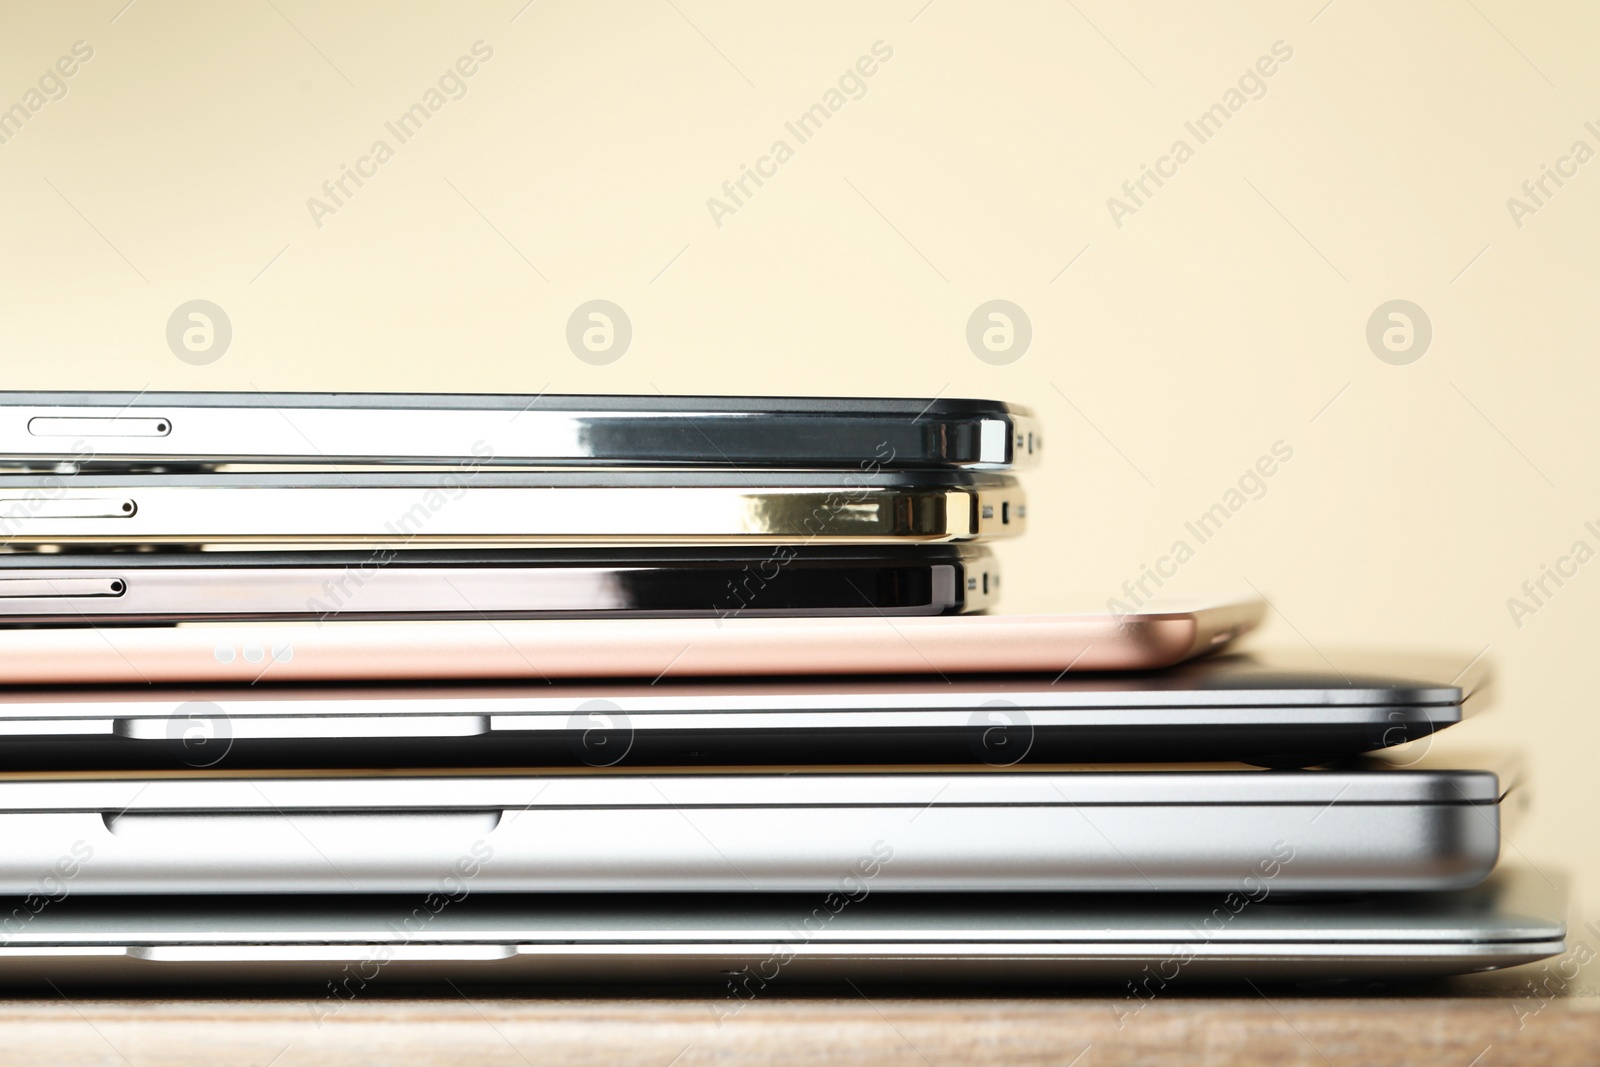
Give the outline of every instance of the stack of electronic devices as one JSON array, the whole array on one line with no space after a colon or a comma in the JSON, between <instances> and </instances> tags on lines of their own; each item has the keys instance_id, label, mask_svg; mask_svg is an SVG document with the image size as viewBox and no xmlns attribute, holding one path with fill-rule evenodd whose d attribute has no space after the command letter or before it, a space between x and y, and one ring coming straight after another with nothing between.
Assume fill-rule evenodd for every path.
<instances>
[{"instance_id":1,"label":"stack of electronic devices","mask_svg":"<svg viewBox=\"0 0 1600 1067\"><path fill-rule=\"evenodd\" d=\"M1083 615L991 615L1002 581L987 542L1021 533L1031 510L1013 473L1040 453L1040 432L1025 409L987 401L678 397L6 393L0 406L0 894L0 983L311 982L330 1010L364 991L413 980L645 985L709 981L728 1010L761 992L845 980L891 985L1112 982L1131 1006L1180 981L1412 978L1498 968L1562 951L1565 904L1541 877L1495 869L1503 819L1522 796L1509 768L1370 755L1457 723L1484 686L1458 663L1240 653L1226 646L1261 620L1260 601L1225 601Z\"/></svg>"}]
</instances>

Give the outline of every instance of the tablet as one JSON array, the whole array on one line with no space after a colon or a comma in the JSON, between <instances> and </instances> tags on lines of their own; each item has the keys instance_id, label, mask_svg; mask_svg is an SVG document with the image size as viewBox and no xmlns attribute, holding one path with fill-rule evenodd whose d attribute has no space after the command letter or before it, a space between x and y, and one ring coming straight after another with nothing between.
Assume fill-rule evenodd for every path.
<instances>
[{"instance_id":1,"label":"tablet","mask_svg":"<svg viewBox=\"0 0 1600 1067\"><path fill-rule=\"evenodd\" d=\"M0 684L22 685L424 680L638 678L653 682L690 677L843 674L916 674L940 676L1000 672L1077 672L1160 668L1215 650L1259 624L1265 607L1258 599L1200 605L1155 605L1130 614L819 618L753 617L694 619L482 620L249 624L202 623L167 626L0 628Z\"/></svg>"}]
</instances>

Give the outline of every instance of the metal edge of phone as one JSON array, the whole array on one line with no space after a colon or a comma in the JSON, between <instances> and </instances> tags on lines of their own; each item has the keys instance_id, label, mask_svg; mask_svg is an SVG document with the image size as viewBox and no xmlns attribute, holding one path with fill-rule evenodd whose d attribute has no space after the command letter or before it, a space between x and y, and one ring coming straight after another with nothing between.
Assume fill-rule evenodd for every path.
<instances>
[{"instance_id":1,"label":"metal edge of phone","mask_svg":"<svg viewBox=\"0 0 1600 1067\"><path fill-rule=\"evenodd\" d=\"M582 550L523 553L401 551L380 559L369 553L217 552L69 553L0 555L0 625L49 624L104 625L207 621L316 621L364 619L666 617L918 615L962 614L989 610L999 599L1000 565L986 546L970 543L842 550L778 546L769 551L712 549L622 553Z\"/></svg>"},{"instance_id":2,"label":"metal edge of phone","mask_svg":"<svg viewBox=\"0 0 1600 1067\"><path fill-rule=\"evenodd\" d=\"M1033 465L1042 447L1042 436L1029 409L1000 402L958 399L366 394L0 393L0 462L32 467L163 465L198 470L224 464L453 464L470 457L487 466L674 466L865 469L869 467L1000 470Z\"/></svg>"},{"instance_id":3,"label":"metal edge of phone","mask_svg":"<svg viewBox=\"0 0 1600 1067\"><path fill-rule=\"evenodd\" d=\"M455 482L430 474L266 474L152 475L0 476L0 543L12 548L45 544L282 544L431 546L545 544L767 544L796 541L826 544L966 541L1020 536L1027 523L1026 495L1010 475L940 471L882 472L868 478L828 473L633 472L513 474L473 470Z\"/></svg>"}]
</instances>

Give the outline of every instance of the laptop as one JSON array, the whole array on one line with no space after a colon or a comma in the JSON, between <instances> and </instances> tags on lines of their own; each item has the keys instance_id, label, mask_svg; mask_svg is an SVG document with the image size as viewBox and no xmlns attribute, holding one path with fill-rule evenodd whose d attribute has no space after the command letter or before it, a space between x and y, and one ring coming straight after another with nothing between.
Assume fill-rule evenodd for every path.
<instances>
[{"instance_id":1,"label":"laptop","mask_svg":"<svg viewBox=\"0 0 1600 1067\"><path fill-rule=\"evenodd\" d=\"M725 1022L756 997L803 990L901 989L1043 987L1093 983L1108 987L1110 1011L1126 1019L1158 995L1215 982L1404 981L1499 969L1565 952L1565 889L1531 870L1508 867L1476 887L1455 892L1361 894L1298 900L1266 879L1209 894L959 896L890 894L864 883L806 895L519 895L249 897L172 899L71 895L31 913L20 909L0 921L0 985L58 996L60 988L95 986L141 990L173 986L212 992L220 985L295 988L322 1021L356 997L444 982L570 989L587 985L690 987L703 992L712 1018Z\"/></svg>"},{"instance_id":2,"label":"laptop","mask_svg":"<svg viewBox=\"0 0 1600 1067\"><path fill-rule=\"evenodd\" d=\"M574 893L823 892L850 876L891 892L1119 892L1226 891L1247 877L1268 877L1284 891L1464 890L1485 879L1499 856L1501 817L1523 801L1513 765L1426 761L1410 766L1367 757L1323 769L1279 770L1224 764L1043 766L1033 769L893 769L869 773L801 768L762 771L628 770L277 772L18 773L0 779L0 894L38 894L45 878L68 886L73 894L418 893L453 891Z\"/></svg>"},{"instance_id":3,"label":"laptop","mask_svg":"<svg viewBox=\"0 0 1600 1067\"><path fill-rule=\"evenodd\" d=\"M671 679L573 683L384 683L0 688L0 769L329 767L459 765L568 765L869 764L946 763L1006 766L1042 762L1245 760L1284 766L1308 764L1424 739L1482 708L1490 696L1483 662L1464 670L1460 659L1363 653L1339 657L1352 667L1337 671L1313 654L1266 650L1212 655L1161 671L963 676L833 677L678 682Z\"/></svg>"}]
</instances>

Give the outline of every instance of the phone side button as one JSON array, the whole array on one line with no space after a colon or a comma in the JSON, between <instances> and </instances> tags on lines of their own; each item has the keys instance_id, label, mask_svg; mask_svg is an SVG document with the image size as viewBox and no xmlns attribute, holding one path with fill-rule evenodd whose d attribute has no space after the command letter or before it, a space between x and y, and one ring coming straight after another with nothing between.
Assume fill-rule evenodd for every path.
<instances>
[{"instance_id":1,"label":"phone side button","mask_svg":"<svg viewBox=\"0 0 1600 1067\"><path fill-rule=\"evenodd\" d=\"M25 523L30 520L70 518L132 518L138 511L136 502L129 498L75 498L45 499L38 497L0 497L0 518L6 522Z\"/></svg>"},{"instance_id":2,"label":"phone side button","mask_svg":"<svg viewBox=\"0 0 1600 1067\"><path fill-rule=\"evenodd\" d=\"M28 420L27 427L29 434L36 437L165 437L171 433L171 420L164 417L89 417L39 416Z\"/></svg>"}]
</instances>

